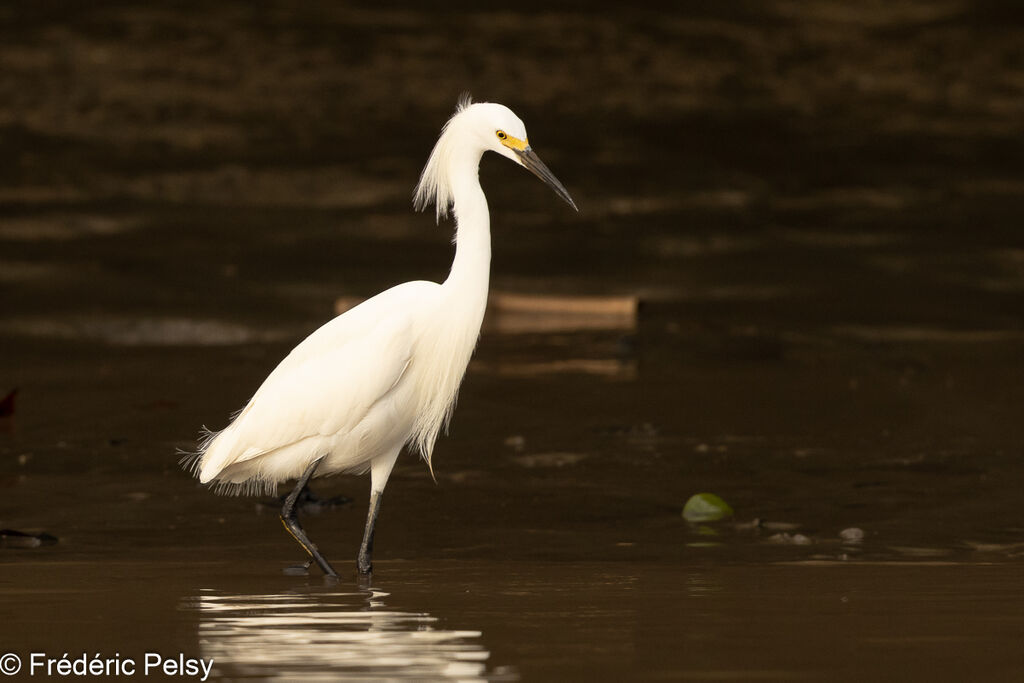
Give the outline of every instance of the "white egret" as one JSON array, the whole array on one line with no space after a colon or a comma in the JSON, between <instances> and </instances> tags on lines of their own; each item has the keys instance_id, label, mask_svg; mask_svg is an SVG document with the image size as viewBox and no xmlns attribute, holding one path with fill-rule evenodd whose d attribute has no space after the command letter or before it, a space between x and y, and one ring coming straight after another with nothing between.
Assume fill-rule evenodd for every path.
<instances>
[{"instance_id":1,"label":"white egret","mask_svg":"<svg viewBox=\"0 0 1024 683\"><path fill-rule=\"evenodd\" d=\"M494 103L474 103L465 95L443 130L423 170L413 196L418 211L434 203L438 223L453 208L456 224L456 251L449 276L442 284L414 280L388 289L330 321L306 338L273 371L225 430L207 433L190 463L200 482L218 485L219 492L240 493L274 492L279 481L298 480L280 512L285 527L310 555L305 570L315 561L326 575L336 576L335 570L304 532L296 516L296 502L312 477L340 473L370 473L371 493L367 522L356 562L360 573L371 573L374 531L384 489L401 449L406 445L419 453L433 473L431 458L436 437L450 419L458 390L479 335L487 300L491 251L488 205L477 174L483 152L495 151L532 171L575 209L569 193L531 149L523 122L507 107Z\"/></svg>"}]
</instances>

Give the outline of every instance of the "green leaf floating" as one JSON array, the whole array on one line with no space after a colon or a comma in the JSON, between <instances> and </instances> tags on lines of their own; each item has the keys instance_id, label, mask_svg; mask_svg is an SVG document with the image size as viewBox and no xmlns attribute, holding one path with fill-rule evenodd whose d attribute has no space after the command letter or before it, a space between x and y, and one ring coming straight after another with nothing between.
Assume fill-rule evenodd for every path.
<instances>
[{"instance_id":1,"label":"green leaf floating","mask_svg":"<svg viewBox=\"0 0 1024 683\"><path fill-rule=\"evenodd\" d=\"M721 497L711 493L700 493L692 496L686 503L682 512L683 518L691 522L707 522L719 520L733 516L733 510Z\"/></svg>"}]
</instances>

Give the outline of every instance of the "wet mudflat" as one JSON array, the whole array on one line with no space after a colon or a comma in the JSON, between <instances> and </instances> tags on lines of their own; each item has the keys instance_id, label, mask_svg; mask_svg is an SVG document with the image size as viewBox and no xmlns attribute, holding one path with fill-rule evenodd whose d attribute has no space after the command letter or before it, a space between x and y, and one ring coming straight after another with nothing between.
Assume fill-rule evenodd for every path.
<instances>
[{"instance_id":1,"label":"wet mudflat","mask_svg":"<svg viewBox=\"0 0 1024 683\"><path fill-rule=\"evenodd\" d=\"M1018 58L1020 24L1008 4L909 3L859 12L820 2L660 11L617 8L422 12L416 7L152 7L115 3L51 15L31 4L0 9L0 141L10 160L0 173L0 394L18 386L13 415L0 418L0 528L57 536L56 545L0 548L0 653L143 658L147 652L214 660L212 679L771 680L1019 680L1024 674L1024 364L1024 183L1024 72ZM518 294L638 296L644 304L637 319L490 318L465 383L450 434L436 448L437 483L411 456L401 459L384 496L372 583L353 574L369 483L357 477L317 482L317 494L351 496L352 504L305 511L309 533L344 574L338 582L281 574L302 555L278 523L271 500L215 497L178 469L176 450L192 448L200 424L220 428L294 343L331 316L337 297L364 297L405 279L443 279L450 259L450 227L411 212L407 198L438 129L462 89L512 106L526 121L534 145L580 203L572 215L524 172L491 158L480 169L494 219L493 287ZM707 490L733 507L735 519L694 526L680 516L687 498Z\"/></svg>"}]
</instances>

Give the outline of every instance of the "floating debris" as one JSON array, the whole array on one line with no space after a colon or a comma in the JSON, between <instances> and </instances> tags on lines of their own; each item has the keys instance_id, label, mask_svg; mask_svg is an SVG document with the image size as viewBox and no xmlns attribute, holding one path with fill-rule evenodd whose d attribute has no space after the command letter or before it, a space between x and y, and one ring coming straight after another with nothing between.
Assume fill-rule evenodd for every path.
<instances>
[{"instance_id":1,"label":"floating debris","mask_svg":"<svg viewBox=\"0 0 1024 683\"><path fill-rule=\"evenodd\" d=\"M787 532L799 529L801 525L797 523L765 521L760 518L755 518L748 522L738 522L734 525L737 531L757 531L762 530L780 532Z\"/></svg>"},{"instance_id":2,"label":"floating debris","mask_svg":"<svg viewBox=\"0 0 1024 683\"><path fill-rule=\"evenodd\" d=\"M47 533L41 533L33 534L10 529L0 529L0 547L5 548L36 548L45 545L52 545L57 543L58 539Z\"/></svg>"},{"instance_id":3,"label":"floating debris","mask_svg":"<svg viewBox=\"0 0 1024 683\"><path fill-rule=\"evenodd\" d=\"M524 436L516 434L517 435L511 435L505 438L503 442L504 446L520 453L525 448L526 440Z\"/></svg>"},{"instance_id":4,"label":"floating debris","mask_svg":"<svg viewBox=\"0 0 1024 683\"><path fill-rule=\"evenodd\" d=\"M847 528L839 532L839 536L842 542L850 544L858 544L862 542L865 535L863 530L852 526L851 528Z\"/></svg>"},{"instance_id":5,"label":"floating debris","mask_svg":"<svg viewBox=\"0 0 1024 683\"><path fill-rule=\"evenodd\" d=\"M771 536L765 540L769 543L781 545L797 545L804 546L813 544L812 539L803 534L791 534L783 532Z\"/></svg>"},{"instance_id":6,"label":"floating debris","mask_svg":"<svg viewBox=\"0 0 1024 683\"><path fill-rule=\"evenodd\" d=\"M543 375L568 374L597 375L617 379L628 380L636 377L638 367L635 360L612 358L570 358L565 360L532 362L528 361L502 361L495 363L473 360L470 366L474 370L512 377L534 377Z\"/></svg>"},{"instance_id":7,"label":"floating debris","mask_svg":"<svg viewBox=\"0 0 1024 683\"><path fill-rule=\"evenodd\" d=\"M487 316L483 324L490 331L502 333L547 332L598 329L635 330L639 303L637 296L561 296L492 292L489 298Z\"/></svg>"},{"instance_id":8,"label":"floating debris","mask_svg":"<svg viewBox=\"0 0 1024 683\"><path fill-rule=\"evenodd\" d=\"M489 295L489 306L498 311L537 313L594 315L599 316L626 316L633 317L638 313L639 301L636 296L561 296L530 294L523 294L495 291Z\"/></svg>"},{"instance_id":9,"label":"floating debris","mask_svg":"<svg viewBox=\"0 0 1024 683\"><path fill-rule=\"evenodd\" d=\"M686 503L682 512L684 519L691 522L703 522L716 521L733 516L733 510L722 498L712 493L700 493L692 496Z\"/></svg>"},{"instance_id":10,"label":"floating debris","mask_svg":"<svg viewBox=\"0 0 1024 683\"><path fill-rule=\"evenodd\" d=\"M578 453L560 452L552 452L518 456L512 458L516 463L524 467L529 468L561 467L575 464L585 459L587 455Z\"/></svg>"},{"instance_id":11,"label":"floating debris","mask_svg":"<svg viewBox=\"0 0 1024 683\"><path fill-rule=\"evenodd\" d=\"M974 550L980 552L1011 552L1024 551L1024 542L998 543L993 543L966 541L965 543Z\"/></svg>"},{"instance_id":12,"label":"floating debris","mask_svg":"<svg viewBox=\"0 0 1024 683\"><path fill-rule=\"evenodd\" d=\"M616 330L635 330L640 301L637 296L630 295L614 296L560 296L503 292L491 292L484 327L491 332L514 334L529 332L548 332L607 329ZM341 314L362 302L361 297L343 296L335 300L335 313Z\"/></svg>"}]
</instances>

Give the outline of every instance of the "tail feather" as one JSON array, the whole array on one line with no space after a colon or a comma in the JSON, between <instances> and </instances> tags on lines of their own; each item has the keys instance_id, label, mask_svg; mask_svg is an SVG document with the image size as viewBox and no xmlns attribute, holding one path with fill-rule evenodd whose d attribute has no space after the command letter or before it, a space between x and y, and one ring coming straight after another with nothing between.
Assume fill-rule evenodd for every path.
<instances>
[{"instance_id":1,"label":"tail feather","mask_svg":"<svg viewBox=\"0 0 1024 683\"><path fill-rule=\"evenodd\" d=\"M197 450L193 451L177 450L177 454L181 456L178 463L193 476L199 476L205 454L210 445L223 430L217 431L211 430L204 425L200 431L200 436Z\"/></svg>"},{"instance_id":2,"label":"tail feather","mask_svg":"<svg viewBox=\"0 0 1024 683\"><path fill-rule=\"evenodd\" d=\"M215 493L225 495L276 495L278 478L267 473L258 464L255 468L251 467L253 459L273 453L276 449L258 452L236 459L237 436L230 426L222 430L214 431L203 426L196 452L178 451L181 456L179 463L202 483L212 488Z\"/></svg>"},{"instance_id":3,"label":"tail feather","mask_svg":"<svg viewBox=\"0 0 1024 683\"><path fill-rule=\"evenodd\" d=\"M230 453L232 444L224 440L230 427L215 431L203 426L196 451L177 451L180 456L179 464L202 483L214 487L217 493L231 493L236 494L269 490L277 487L262 481L244 482L214 481L226 466L226 456Z\"/></svg>"},{"instance_id":4,"label":"tail feather","mask_svg":"<svg viewBox=\"0 0 1024 683\"><path fill-rule=\"evenodd\" d=\"M197 465L196 473L201 483L210 483L229 465L232 459L236 438L234 438L230 427L217 432L206 431L200 444L200 448L202 452L201 460Z\"/></svg>"}]
</instances>

